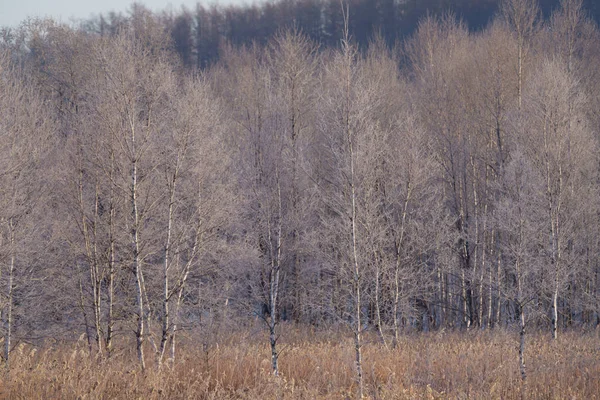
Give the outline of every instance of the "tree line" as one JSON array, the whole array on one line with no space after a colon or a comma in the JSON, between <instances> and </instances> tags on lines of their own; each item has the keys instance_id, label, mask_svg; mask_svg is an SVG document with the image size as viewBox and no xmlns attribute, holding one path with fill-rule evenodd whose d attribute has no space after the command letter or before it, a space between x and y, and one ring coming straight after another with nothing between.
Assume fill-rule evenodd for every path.
<instances>
[{"instance_id":1,"label":"tree line","mask_svg":"<svg viewBox=\"0 0 600 400\"><path fill-rule=\"evenodd\" d=\"M168 10L159 13L155 16L169 33L173 46L186 67L203 69L214 64L220 58L222 43L231 43L235 45L249 45L254 42L265 45L279 29L299 28L312 41L328 47L337 47L344 36L343 16L339 0L278 0L255 3L251 5L207 6L198 3L194 9ZM349 4L349 33L360 49L366 49L374 32L379 34L391 48L397 40L411 36L417 28L419 20L427 15L440 16L448 12L455 13L473 32L485 28L499 9L500 0L455 0L450 2L443 0L351 0ZM115 35L127 22L128 16L117 12L110 12L81 22L84 30L102 35ZM559 0L539 0L540 13L547 17L559 6ZM592 0L584 0L583 5L593 20L600 21L600 5ZM133 4L130 14L147 11L142 4Z\"/></svg>"},{"instance_id":2,"label":"tree line","mask_svg":"<svg viewBox=\"0 0 600 400\"><path fill-rule=\"evenodd\" d=\"M260 321L268 332L273 371L277 373L281 324L298 324L324 329L346 325L354 335L358 381L362 383L361 352L365 331L375 332L385 347L395 347L402 332L450 329L490 329L517 325L521 334L522 375L525 380L524 348L526 327L546 329L555 339L563 329L597 327L600 323L600 227L598 132L600 125L599 32L579 0L566 0L545 20L534 0L504 0L497 16L482 30L474 32L452 15L424 17L411 37L391 50L382 34L373 36L363 52L351 35L351 8L341 8L343 37L338 48L320 47L298 28L279 31L267 42L243 46L222 45L219 62L203 71L187 69L184 57L177 57L174 40L159 17L140 8L113 35L103 35L46 21L30 21L16 34L3 36L0 61L0 263L1 313L5 363L9 363L11 350L21 343L83 338L92 352L109 357L119 343L133 341L141 367L174 363L182 338L207 341L233 329L243 329Z\"/></svg>"}]
</instances>

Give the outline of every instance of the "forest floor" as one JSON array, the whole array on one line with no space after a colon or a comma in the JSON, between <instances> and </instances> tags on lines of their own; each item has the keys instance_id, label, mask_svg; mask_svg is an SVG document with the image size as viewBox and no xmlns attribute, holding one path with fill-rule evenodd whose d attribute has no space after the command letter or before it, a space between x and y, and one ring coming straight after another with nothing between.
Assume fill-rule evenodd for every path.
<instances>
[{"instance_id":1,"label":"forest floor","mask_svg":"<svg viewBox=\"0 0 600 400\"><path fill-rule=\"evenodd\" d=\"M116 351L110 360L90 356L86 345L50 346L45 349L35 349L22 345L14 351L10 370L0 374L0 398L23 399L355 399L356 395L353 342L342 334L289 331L285 343L281 343L280 377L270 375L270 350L262 335L233 335L217 344L195 346L182 344L175 367L164 367L160 373L150 361L145 372L141 372L131 353ZM387 348L374 336L367 338L364 348L364 372L367 397L375 399L600 399L600 339L597 332L584 333L566 332L554 341L545 333L530 334L527 341L526 362L528 375L526 387L521 382L518 363L518 333L504 330L487 332L444 332L403 335L395 349Z\"/></svg>"}]
</instances>

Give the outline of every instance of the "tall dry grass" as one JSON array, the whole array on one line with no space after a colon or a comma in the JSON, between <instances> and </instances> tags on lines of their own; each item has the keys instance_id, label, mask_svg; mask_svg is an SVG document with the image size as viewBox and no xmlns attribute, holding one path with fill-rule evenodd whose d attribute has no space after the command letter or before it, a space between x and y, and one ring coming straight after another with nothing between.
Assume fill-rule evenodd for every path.
<instances>
[{"instance_id":1,"label":"tall dry grass","mask_svg":"<svg viewBox=\"0 0 600 400\"><path fill-rule=\"evenodd\" d=\"M15 351L11 370L0 375L0 397L14 399L338 399L355 398L355 389L352 340L341 332L313 333L288 328L282 337L281 377L270 375L270 355L266 340L238 334L207 347L187 344L180 351L179 360L173 368L165 368L159 372L150 366L144 374L139 370L133 353L117 352L110 361L90 356L84 345L54 347L38 350L23 345ZM528 383L526 389L521 383L517 361L518 335L509 331L418 334L403 337L396 349L386 349L373 337L364 346L364 370L368 397L375 399L521 399L524 390L527 399L600 399L600 341L596 334L566 333L555 342L544 334L531 335L527 344Z\"/></svg>"}]
</instances>

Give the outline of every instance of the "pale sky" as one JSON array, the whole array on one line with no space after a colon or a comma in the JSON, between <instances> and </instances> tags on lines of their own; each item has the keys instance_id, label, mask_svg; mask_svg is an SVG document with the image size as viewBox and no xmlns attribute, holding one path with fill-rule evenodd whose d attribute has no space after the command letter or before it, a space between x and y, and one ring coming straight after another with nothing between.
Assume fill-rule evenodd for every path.
<instances>
[{"instance_id":1,"label":"pale sky","mask_svg":"<svg viewBox=\"0 0 600 400\"><path fill-rule=\"evenodd\" d=\"M60 22L69 23L72 18L79 19L86 19L93 15L104 14L110 11L126 12L133 1L131 0L0 0L0 26L16 26L27 17L51 17ZM192 11L198 2L205 5L216 4L222 5L233 4L253 4L258 0L142 0L138 1L154 11L162 10L170 6L177 11L183 4Z\"/></svg>"}]
</instances>

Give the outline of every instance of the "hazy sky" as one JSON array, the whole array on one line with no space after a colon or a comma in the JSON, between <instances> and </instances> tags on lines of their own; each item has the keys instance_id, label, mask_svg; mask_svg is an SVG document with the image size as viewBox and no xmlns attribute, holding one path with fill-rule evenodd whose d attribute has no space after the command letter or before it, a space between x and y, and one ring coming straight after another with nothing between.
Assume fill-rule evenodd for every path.
<instances>
[{"instance_id":1,"label":"hazy sky","mask_svg":"<svg viewBox=\"0 0 600 400\"><path fill-rule=\"evenodd\" d=\"M0 0L0 26L16 26L28 16L46 17L44 16L52 17L58 21L68 23L72 18L83 19L87 18L94 14L106 13L110 11L126 11L133 1L129 0ZM169 5L178 10L183 4L192 10L198 2L205 5L214 4L252 4L257 0L141 0L140 2L155 11L164 9Z\"/></svg>"}]
</instances>

